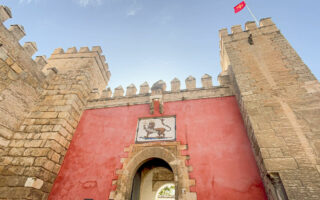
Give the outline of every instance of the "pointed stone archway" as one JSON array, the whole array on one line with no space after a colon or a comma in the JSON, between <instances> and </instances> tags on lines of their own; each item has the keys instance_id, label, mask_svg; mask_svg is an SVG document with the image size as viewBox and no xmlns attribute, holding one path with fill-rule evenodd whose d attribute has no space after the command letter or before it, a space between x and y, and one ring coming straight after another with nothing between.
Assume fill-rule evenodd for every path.
<instances>
[{"instance_id":1,"label":"pointed stone archway","mask_svg":"<svg viewBox=\"0 0 320 200\"><path fill-rule=\"evenodd\" d=\"M190 192L190 186L195 186L195 181L189 178L189 172L191 168L185 164L189 156L181 155L181 151L186 149L186 145L181 145L177 142L162 142L160 143L156 143L134 144L130 146L127 150L129 154L127 158L122 159L123 163L123 167L121 170L117 170L118 180L114 181L116 185L116 190L110 193L109 199L120 200L130 200L131 196L133 181L135 175L140 167L145 163L153 159L160 159L166 162L171 168L174 175L174 180L176 195L175 200L196 200L197 198L195 192Z\"/></svg>"}]
</instances>

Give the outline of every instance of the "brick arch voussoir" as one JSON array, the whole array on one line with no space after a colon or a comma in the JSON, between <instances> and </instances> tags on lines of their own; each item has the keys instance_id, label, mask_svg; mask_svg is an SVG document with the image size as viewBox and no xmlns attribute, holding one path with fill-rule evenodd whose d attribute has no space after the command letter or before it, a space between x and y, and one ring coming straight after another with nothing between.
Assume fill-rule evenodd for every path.
<instances>
[{"instance_id":1,"label":"brick arch voussoir","mask_svg":"<svg viewBox=\"0 0 320 200\"><path fill-rule=\"evenodd\" d=\"M143 150L137 154L128 162L127 166L124 166L125 170L129 170L130 174L130 175L134 175L141 165L142 165L146 162L154 158L158 158L163 160L168 163L171 168L173 172L178 174L178 169L175 162L173 161L177 160L177 157L172 153L168 150L162 147L150 147L148 148Z\"/></svg>"},{"instance_id":2,"label":"brick arch voussoir","mask_svg":"<svg viewBox=\"0 0 320 200\"><path fill-rule=\"evenodd\" d=\"M129 154L128 158L124 158L123 162L123 166L119 173L118 179L116 182L117 187L115 191L110 195L109 199L122 200L129 200L131 196L132 185L133 183L133 178L140 167L145 163L155 158L161 159L169 164L172 170L174 175L174 180L176 187L176 199L191 200L196 200L196 193L190 192L189 187L195 184L193 180L189 179L188 168L185 164L186 155L185 157L180 154L180 149L183 149L179 143L175 142L176 143L162 143L161 146L151 146L147 144L137 144L130 146L129 150ZM177 151L172 151L165 147L168 146L175 146ZM133 150L137 145L137 149Z\"/></svg>"},{"instance_id":3,"label":"brick arch voussoir","mask_svg":"<svg viewBox=\"0 0 320 200\"><path fill-rule=\"evenodd\" d=\"M149 147L145 149L144 149L132 157L127 164L123 166L122 176L121 177L120 182L118 185L119 189L117 189L116 199L120 198L129 199L130 197L131 192L132 188L133 178L137 171L143 164L152 159L155 158L161 159L168 163L172 170L174 174L174 176L178 176L179 178L179 174L182 173L179 169L174 161L178 159L173 153L166 149L162 147Z\"/></svg>"}]
</instances>

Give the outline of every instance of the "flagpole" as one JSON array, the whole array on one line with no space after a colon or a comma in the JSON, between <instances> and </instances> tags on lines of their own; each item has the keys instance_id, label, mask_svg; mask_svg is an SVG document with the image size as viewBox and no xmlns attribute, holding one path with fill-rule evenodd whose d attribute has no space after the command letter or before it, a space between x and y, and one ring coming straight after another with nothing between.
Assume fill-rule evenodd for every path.
<instances>
[{"instance_id":1,"label":"flagpole","mask_svg":"<svg viewBox=\"0 0 320 200\"><path fill-rule=\"evenodd\" d=\"M249 12L254 19L257 25L258 27L259 25L258 20L257 19L253 13L252 12L247 3L246 1L246 6ZM244 2L245 2L245 1L244 0Z\"/></svg>"}]
</instances>

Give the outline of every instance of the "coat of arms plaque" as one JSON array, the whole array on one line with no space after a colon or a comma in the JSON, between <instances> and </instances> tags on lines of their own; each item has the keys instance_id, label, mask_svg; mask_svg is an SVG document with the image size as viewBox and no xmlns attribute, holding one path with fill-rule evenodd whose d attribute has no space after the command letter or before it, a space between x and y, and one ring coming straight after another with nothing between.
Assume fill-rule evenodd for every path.
<instances>
[{"instance_id":1,"label":"coat of arms plaque","mask_svg":"<svg viewBox=\"0 0 320 200\"><path fill-rule=\"evenodd\" d=\"M163 117L147 118L143 118L139 119L138 124L136 135L136 142L142 142L163 141L174 141L176 138L176 120L175 116L171 116L167 117Z\"/></svg>"}]
</instances>

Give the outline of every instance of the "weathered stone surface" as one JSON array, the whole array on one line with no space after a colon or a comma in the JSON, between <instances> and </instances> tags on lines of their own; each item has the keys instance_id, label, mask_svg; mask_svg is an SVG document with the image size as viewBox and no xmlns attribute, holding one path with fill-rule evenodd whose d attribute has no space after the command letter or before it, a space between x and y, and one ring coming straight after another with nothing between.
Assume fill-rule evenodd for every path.
<instances>
[{"instance_id":1,"label":"weathered stone surface","mask_svg":"<svg viewBox=\"0 0 320 200\"><path fill-rule=\"evenodd\" d=\"M269 17L261 20L259 29L253 22L246 23L246 31L242 31L241 26L232 26L232 35L228 35L225 29L220 32L221 62L222 72L219 78L220 84L230 84L235 92L247 130L248 135L254 149L256 159L269 199L275 199L275 187L268 177L270 173L279 173L284 183L284 189L290 199L320 199L320 180L311 176L319 164L319 153L317 132L320 122L320 112L316 112L320 109L320 93L318 89L319 83ZM223 76L228 77L230 82L224 83ZM295 184L308 182L308 186L304 184Z\"/></svg>"},{"instance_id":2,"label":"weathered stone surface","mask_svg":"<svg viewBox=\"0 0 320 200\"><path fill-rule=\"evenodd\" d=\"M24 27L21 25L11 25L9 29L16 39L18 40L23 39L21 38L25 36Z\"/></svg>"},{"instance_id":3,"label":"weathered stone surface","mask_svg":"<svg viewBox=\"0 0 320 200\"><path fill-rule=\"evenodd\" d=\"M201 77L202 87L205 88L209 88L213 87L212 82L212 77L210 75L206 74Z\"/></svg>"},{"instance_id":4,"label":"weathered stone surface","mask_svg":"<svg viewBox=\"0 0 320 200\"><path fill-rule=\"evenodd\" d=\"M122 97L124 93L124 91L122 87L123 86L117 86L119 87L115 88L114 95L114 97Z\"/></svg>"},{"instance_id":5,"label":"weathered stone surface","mask_svg":"<svg viewBox=\"0 0 320 200\"><path fill-rule=\"evenodd\" d=\"M174 92L180 92L180 86L181 84L179 79L175 78L171 81L171 91Z\"/></svg>"},{"instance_id":6,"label":"weathered stone surface","mask_svg":"<svg viewBox=\"0 0 320 200\"><path fill-rule=\"evenodd\" d=\"M292 169L296 169L299 167L293 158L272 158L270 159L265 159L264 161L267 168L268 169L272 171L288 170Z\"/></svg>"},{"instance_id":7,"label":"weathered stone surface","mask_svg":"<svg viewBox=\"0 0 320 200\"><path fill-rule=\"evenodd\" d=\"M29 177L25 183L25 185L23 186L28 187L32 187L36 189L41 189L41 186L42 188L44 182L43 181L43 180L37 178L33 178Z\"/></svg>"},{"instance_id":8,"label":"weathered stone surface","mask_svg":"<svg viewBox=\"0 0 320 200\"><path fill-rule=\"evenodd\" d=\"M43 70L41 69L47 64L46 57L44 56L36 56L35 62L39 65L39 70Z\"/></svg>"},{"instance_id":9,"label":"weathered stone surface","mask_svg":"<svg viewBox=\"0 0 320 200\"><path fill-rule=\"evenodd\" d=\"M109 86L107 89L102 91L101 99L102 98L111 98L112 94L112 92Z\"/></svg>"},{"instance_id":10,"label":"weathered stone surface","mask_svg":"<svg viewBox=\"0 0 320 200\"><path fill-rule=\"evenodd\" d=\"M79 52L83 53L84 52L89 52L90 51L88 47L81 47L79 51Z\"/></svg>"},{"instance_id":11,"label":"weathered stone surface","mask_svg":"<svg viewBox=\"0 0 320 200\"><path fill-rule=\"evenodd\" d=\"M56 48L52 54L60 54L64 53L64 50L61 48Z\"/></svg>"},{"instance_id":12,"label":"weathered stone surface","mask_svg":"<svg viewBox=\"0 0 320 200\"><path fill-rule=\"evenodd\" d=\"M275 135L263 134L256 136L257 140L258 143L261 148L267 148L280 147L284 147L286 145L284 139Z\"/></svg>"},{"instance_id":13,"label":"weathered stone surface","mask_svg":"<svg viewBox=\"0 0 320 200\"><path fill-rule=\"evenodd\" d=\"M251 22L246 22L245 27L246 30L252 30L257 29L257 25L255 21L249 21Z\"/></svg>"},{"instance_id":14,"label":"weathered stone surface","mask_svg":"<svg viewBox=\"0 0 320 200\"><path fill-rule=\"evenodd\" d=\"M9 145L10 141L2 137L0 137L0 147L7 147Z\"/></svg>"},{"instance_id":15,"label":"weathered stone surface","mask_svg":"<svg viewBox=\"0 0 320 200\"><path fill-rule=\"evenodd\" d=\"M144 83L140 85L140 89L139 94L148 94L149 92L149 84L146 82L144 82Z\"/></svg>"},{"instance_id":16,"label":"weathered stone surface","mask_svg":"<svg viewBox=\"0 0 320 200\"><path fill-rule=\"evenodd\" d=\"M74 48L70 48L65 55L61 49L56 50L52 56L46 61L39 58L36 64L35 61L33 70L40 72L41 68L45 65L43 70L51 69L54 65L59 71L53 70L54 73L42 80L33 81L32 76L28 74L28 67L21 65L13 58L7 57L5 63L0 60L0 66L6 70L10 81L0 92L1 99L0 102L0 148L5 148L0 160L0 166L5 166L5 168L0 170L0 176L5 175L8 179L0 187L9 189L16 192L5 193L1 194L0 198L11 199L18 198L42 199L48 197L53 182L60 168L76 127L80 119L81 114L89 98L90 92L95 91L99 94L107 83L108 79L105 71L101 71L104 67L104 63L98 63L94 62L100 55L101 49L95 48L94 52L87 52L86 57L77 53ZM32 43L26 43L25 48L25 56L30 56L32 49ZM18 182L14 181L17 174L22 176ZM75 63L74 56L79 57Z\"/></svg>"},{"instance_id":17,"label":"weathered stone surface","mask_svg":"<svg viewBox=\"0 0 320 200\"><path fill-rule=\"evenodd\" d=\"M15 63L10 66L17 74L20 74L23 70L19 67L17 63Z\"/></svg>"},{"instance_id":18,"label":"weathered stone surface","mask_svg":"<svg viewBox=\"0 0 320 200\"><path fill-rule=\"evenodd\" d=\"M1 5L0 8L0 21L1 23L12 17L11 10L6 6Z\"/></svg>"},{"instance_id":19,"label":"weathered stone surface","mask_svg":"<svg viewBox=\"0 0 320 200\"><path fill-rule=\"evenodd\" d=\"M117 184L116 190L110 193L109 198L117 200L128 199L131 197L132 178L136 172L137 168L145 161L155 157L163 160L170 164L172 171L168 176L162 177L155 175L153 179L161 180L165 179L174 180L179 189L178 191L177 189L179 200L189 199L192 200L196 200L196 193L190 191L190 186L195 186L195 180L189 178L188 170L185 162L187 155L182 155L181 151L184 147L177 142L163 142L159 143L155 143L135 144L131 145L128 149L129 153L128 157L123 159L123 166L121 170L117 170L116 173L118 176L117 181L113 182ZM157 187L154 184L153 187Z\"/></svg>"},{"instance_id":20,"label":"weathered stone surface","mask_svg":"<svg viewBox=\"0 0 320 200\"><path fill-rule=\"evenodd\" d=\"M35 42L26 42L23 47L24 47L25 50L27 54L31 56L35 54L33 53L36 53L37 49L37 46Z\"/></svg>"},{"instance_id":21,"label":"weathered stone surface","mask_svg":"<svg viewBox=\"0 0 320 200\"><path fill-rule=\"evenodd\" d=\"M126 96L132 96L136 95L136 92L137 90L134 84L132 84L128 86L126 92Z\"/></svg>"},{"instance_id":22,"label":"weathered stone surface","mask_svg":"<svg viewBox=\"0 0 320 200\"><path fill-rule=\"evenodd\" d=\"M77 51L76 47L71 47L73 48L67 48L69 49L65 52L68 53L77 53Z\"/></svg>"},{"instance_id":23,"label":"weathered stone surface","mask_svg":"<svg viewBox=\"0 0 320 200\"><path fill-rule=\"evenodd\" d=\"M166 83L162 80L160 80L158 81L152 85L151 89L152 93L158 93L158 91L162 91L160 92L166 91Z\"/></svg>"},{"instance_id":24,"label":"weathered stone surface","mask_svg":"<svg viewBox=\"0 0 320 200\"><path fill-rule=\"evenodd\" d=\"M193 76L189 76L185 81L186 87L188 90L191 90L196 88L196 80Z\"/></svg>"}]
</instances>

